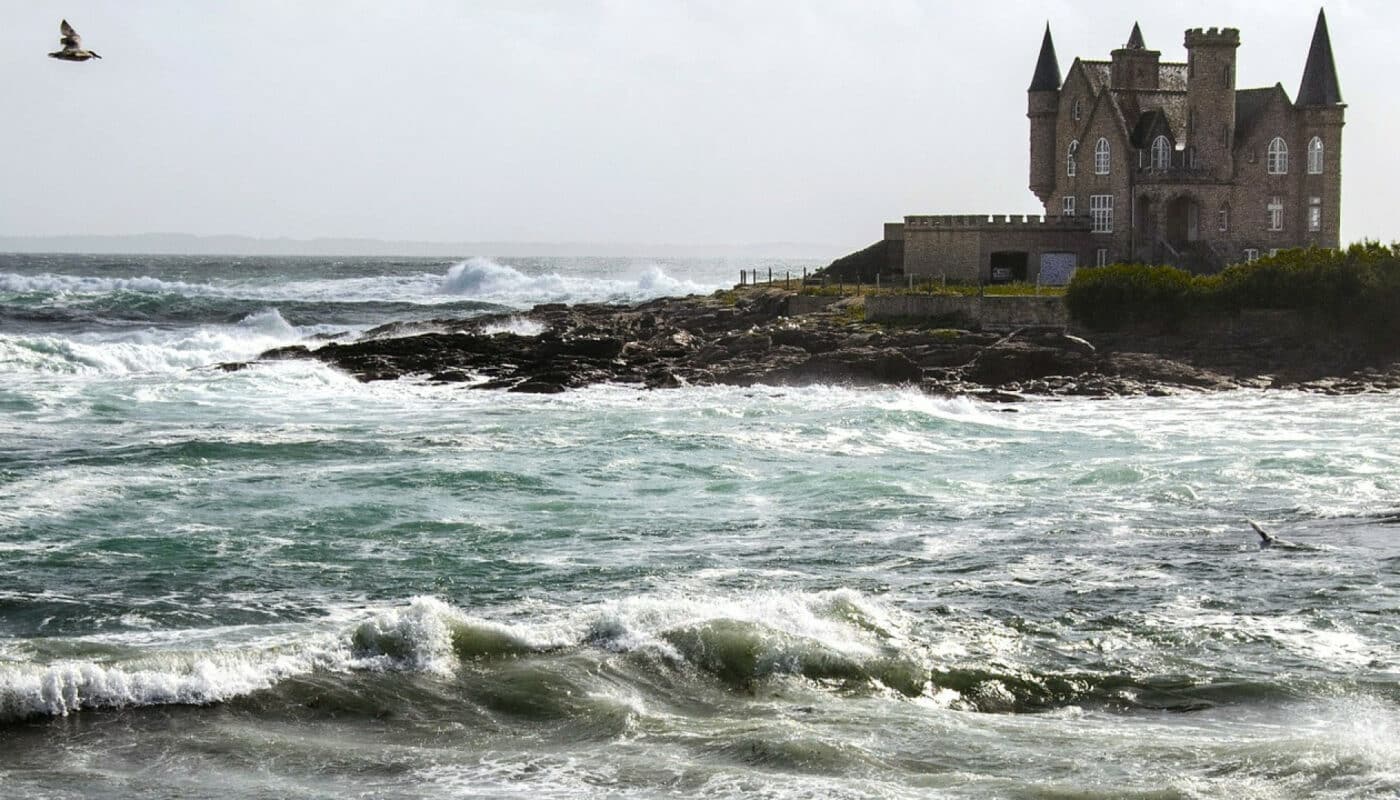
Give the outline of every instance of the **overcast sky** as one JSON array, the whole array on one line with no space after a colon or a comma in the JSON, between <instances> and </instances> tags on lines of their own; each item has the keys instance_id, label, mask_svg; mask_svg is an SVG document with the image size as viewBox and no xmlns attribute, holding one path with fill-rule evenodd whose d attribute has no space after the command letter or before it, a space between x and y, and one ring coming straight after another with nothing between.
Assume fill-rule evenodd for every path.
<instances>
[{"instance_id":1,"label":"overcast sky","mask_svg":"<svg viewBox=\"0 0 1400 800\"><path fill-rule=\"evenodd\" d=\"M1045 22L1050 21L1064 72L1076 56L1105 59L1139 20L1149 47L1184 61L1183 31L1190 26L1235 26L1243 31L1238 70L1240 88L1280 83L1295 97L1319 6L1292 2L946 2L942 0L481 0L331 0L204 2L181 0L0 0L0 235L118 234L148 232L457 241L487 240L725 244L777 241L829 243L839 251L877 240L882 222L913 213L1038 213L1040 207L1028 190L1026 96ZM1397 153L1400 5L1378 0L1329 3L1327 11L1348 118L1344 138L1343 239L1400 237L1389 213L1400 206L1400 157ZM104 60L77 64L52 60L63 15Z\"/></svg>"}]
</instances>

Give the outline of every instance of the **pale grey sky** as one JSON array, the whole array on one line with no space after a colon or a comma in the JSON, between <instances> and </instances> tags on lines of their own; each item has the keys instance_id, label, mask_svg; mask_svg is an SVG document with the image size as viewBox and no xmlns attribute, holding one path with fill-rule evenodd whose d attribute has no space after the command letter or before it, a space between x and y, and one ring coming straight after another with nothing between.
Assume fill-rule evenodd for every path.
<instances>
[{"instance_id":1,"label":"pale grey sky","mask_svg":"<svg viewBox=\"0 0 1400 800\"><path fill-rule=\"evenodd\" d=\"M1047 19L1065 71L1075 56L1106 58L1140 20L1148 46L1183 61L1182 33L1187 27L1234 26L1243 31L1238 70L1240 88L1280 83L1295 96L1318 9L1317 3L1180 0L1171 3L1037 2L950 3L939 0L611 0L460 2L417 0L241 0L237 3L178 0L0 0L0 235L118 234L148 232L457 241L492 240L722 244L773 241L819 242L850 250L879 238L881 223L911 213L1034 213L1041 210L1028 190L1026 92ZM1378 0L1326 4L1348 119L1344 137L1343 239L1400 237L1388 213L1400 204L1400 161L1389 133L1400 127L1396 90L1400 6ZM44 57L57 46L59 17L66 17L104 60L69 64Z\"/></svg>"}]
</instances>

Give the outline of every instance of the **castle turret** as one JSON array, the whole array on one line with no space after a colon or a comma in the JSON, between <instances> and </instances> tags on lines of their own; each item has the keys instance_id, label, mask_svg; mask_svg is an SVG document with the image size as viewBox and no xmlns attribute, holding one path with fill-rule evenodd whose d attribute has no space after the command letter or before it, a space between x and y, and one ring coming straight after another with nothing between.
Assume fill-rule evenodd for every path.
<instances>
[{"instance_id":1,"label":"castle turret","mask_svg":"<svg viewBox=\"0 0 1400 800\"><path fill-rule=\"evenodd\" d=\"M1047 24L1037 64L1028 92L1028 117L1030 121L1030 188L1043 204L1048 204L1055 188L1058 159L1056 151L1056 133L1061 76L1050 30Z\"/></svg>"},{"instance_id":2,"label":"castle turret","mask_svg":"<svg viewBox=\"0 0 1400 800\"><path fill-rule=\"evenodd\" d=\"M1302 227L1310 244L1325 247L1338 247L1340 243L1341 140L1346 106L1342 100L1325 14L1320 10L1295 105L1299 113L1299 141L1305 160L1300 170L1301 196L1307 200L1299 206L1303 216Z\"/></svg>"},{"instance_id":3,"label":"castle turret","mask_svg":"<svg viewBox=\"0 0 1400 800\"><path fill-rule=\"evenodd\" d=\"M1188 54L1187 128L1185 138L1188 149L1187 164L1205 170L1223 180L1232 179L1234 170L1233 150L1236 121L1236 52L1240 44L1239 30L1231 28L1189 29L1185 35L1185 44Z\"/></svg>"},{"instance_id":4,"label":"castle turret","mask_svg":"<svg viewBox=\"0 0 1400 800\"><path fill-rule=\"evenodd\" d=\"M1320 10L1305 67L1303 78L1297 95L1296 106L1337 106L1343 103L1336 71L1327 23L1324 10Z\"/></svg>"},{"instance_id":5,"label":"castle turret","mask_svg":"<svg viewBox=\"0 0 1400 800\"><path fill-rule=\"evenodd\" d=\"M1135 22L1127 43L1122 47L1113 51L1111 55L1111 85L1114 90L1156 90L1160 87L1159 68L1161 52L1147 49L1140 27Z\"/></svg>"}]
</instances>

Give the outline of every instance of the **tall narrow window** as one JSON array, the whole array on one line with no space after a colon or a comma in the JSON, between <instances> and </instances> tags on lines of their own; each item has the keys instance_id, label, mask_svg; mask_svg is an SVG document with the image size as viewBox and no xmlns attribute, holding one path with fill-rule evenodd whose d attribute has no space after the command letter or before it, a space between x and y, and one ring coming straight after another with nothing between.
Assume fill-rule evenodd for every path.
<instances>
[{"instance_id":1,"label":"tall narrow window","mask_svg":"<svg viewBox=\"0 0 1400 800\"><path fill-rule=\"evenodd\" d=\"M1228 205L1223 205L1218 212L1218 229L1222 232L1228 232L1230 224L1230 209Z\"/></svg>"},{"instance_id":2,"label":"tall narrow window","mask_svg":"<svg viewBox=\"0 0 1400 800\"><path fill-rule=\"evenodd\" d=\"M1075 216L1076 210L1076 197L1071 195L1063 197L1062 202L1062 214L1066 217L1071 217Z\"/></svg>"},{"instance_id":3,"label":"tall narrow window","mask_svg":"<svg viewBox=\"0 0 1400 800\"><path fill-rule=\"evenodd\" d=\"M1092 223L1092 233L1113 233L1113 195L1091 195L1090 200L1090 207Z\"/></svg>"},{"instance_id":4,"label":"tall narrow window","mask_svg":"<svg viewBox=\"0 0 1400 800\"><path fill-rule=\"evenodd\" d=\"M1310 141L1308 147L1308 174L1323 174L1323 169L1324 146L1320 137L1313 137Z\"/></svg>"},{"instance_id":5,"label":"tall narrow window","mask_svg":"<svg viewBox=\"0 0 1400 800\"><path fill-rule=\"evenodd\" d=\"M1310 231L1320 231L1322 226L1322 202L1320 197L1310 197L1309 202L1308 227Z\"/></svg>"},{"instance_id":6,"label":"tall narrow window","mask_svg":"<svg viewBox=\"0 0 1400 800\"><path fill-rule=\"evenodd\" d=\"M1171 146L1167 137L1159 135L1153 141L1151 148L1151 167L1155 170L1166 170L1170 165Z\"/></svg>"},{"instance_id":7,"label":"tall narrow window","mask_svg":"<svg viewBox=\"0 0 1400 800\"><path fill-rule=\"evenodd\" d=\"M1098 248L1096 251L1096 266L1102 267L1107 265L1108 261L1108 250L1105 248Z\"/></svg>"},{"instance_id":8,"label":"tall narrow window","mask_svg":"<svg viewBox=\"0 0 1400 800\"><path fill-rule=\"evenodd\" d=\"M1193 146L1187 149L1187 160L1189 168L1196 169L1198 165L1197 149Z\"/></svg>"},{"instance_id":9,"label":"tall narrow window","mask_svg":"<svg viewBox=\"0 0 1400 800\"><path fill-rule=\"evenodd\" d=\"M1073 103L1072 108L1072 117L1074 121L1079 121L1082 116L1082 110L1083 102L1081 98L1076 98Z\"/></svg>"},{"instance_id":10,"label":"tall narrow window","mask_svg":"<svg viewBox=\"0 0 1400 800\"><path fill-rule=\"evenodd\" d=\"M1272 197L1270 203L1266 206L1269 216L1269 230L1274 231L1280 231L1283 229L1284 211L1284 207L1279 197Z\"/></svg>"},{"instance_id":11,"label":"tall narrow window","mask_svg":"<svg viewBox=\"0 0 1400 800\"><path fill-rule=\"evenodd\" d=\"M1077 150L1079 146L1078 140L1072 140L1068 148L1066 167L1066 176L1073 177L1077 175Z\"/></svg>"},{"instance_id":12,"label":"tall narrow window","mask_svg":"<svg viewBox=\"0 0 1400 800\"><path fill-rule=\"evenodd\" d=\"M1099 175L1106 175L1110 174L1110 146L1107 138L1099 138L1095 147L1095 173Z\"/></svg>"},{"instance_id":13,"label":"tall narrow window","mask_svg":"<svg viewBox=\"0 0 1400 800\"><path fill-rule=\"evenodd\" d=\"M1284 140L1280 137L1275 137L1267 147L1267 172L1271 175L1282 175L1288 173L1288 149Z\"/></svg>"}]
</instances>

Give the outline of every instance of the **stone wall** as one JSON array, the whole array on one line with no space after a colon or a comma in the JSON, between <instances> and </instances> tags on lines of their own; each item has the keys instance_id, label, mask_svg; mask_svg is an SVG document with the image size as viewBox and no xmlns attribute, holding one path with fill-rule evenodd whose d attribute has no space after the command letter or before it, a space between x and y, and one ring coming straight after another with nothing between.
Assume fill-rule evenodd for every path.
<instances>
[{"instance_id":1,"label":"stone wall","mask_svg":"<svg viewBox=\"0 0 1400 800\"><path fill-rule=\"evenodd\" d=\"M1012 330L1020 328L1046 328L1065 329L1069 323L1068 313L1061 296L995 296L977 297L908 294L904 295L876 295L865 299L865 319L872 322L915 320L925 320L952 326L989 330Z\"/></svg>"},{"instance_id":2,"label":"stone wall","mask_svg":"<svg viewBox=\"0 0 1400 800\"><path fill-rule=\"evenodd\" d=\"M1043 217L1035 215L940 215L906 217L902 230L904 245L903 273L921 279L945 279L949 282L969 284L990 282L992 253L1008 251L1027 253L1027 282L1037 282L1041 254L1066 252L1076 254L1079 266L1092 265L1094 256L1094 241L1088 231L1087 222L1079 218Z\"/></svg>"}]
</instances>

